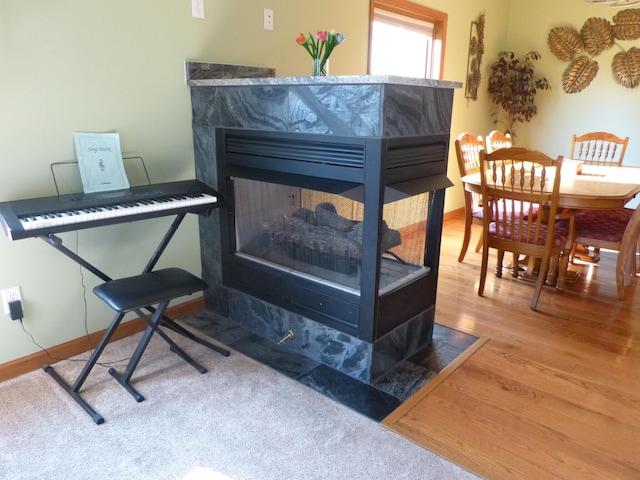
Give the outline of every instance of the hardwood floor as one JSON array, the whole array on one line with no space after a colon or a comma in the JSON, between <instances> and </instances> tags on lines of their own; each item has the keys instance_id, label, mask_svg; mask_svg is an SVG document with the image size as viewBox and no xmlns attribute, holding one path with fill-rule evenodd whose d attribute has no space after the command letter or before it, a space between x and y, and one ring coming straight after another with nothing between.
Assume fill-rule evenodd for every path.
<instances>
[{"instance_id":1,"label":"hardwood floor","mask_svg":"<svg viewBox=\"0 0 640 480\"><path fill-rule=\"evenodd\" d=\"M615 284L615 252L602 252L598 265L572 265L584 277L562 293L547 286L543 289L536 312L529 309L534 286L505 275L500 280L490 271L483 298L477 295L481 256L469 248L464 264L457 262L462 236L463 218L446 218L444 229L438 291L436 322L488 340L443 380L413 397L382 423L389 428L487 479L640 479L640 314L640 290L635 286L628 288L626 301L617 300ZM480 229L474 229L471 246L477 241ZM495 265L493 254L489 261Z\"/></svg>"}]
</instances>

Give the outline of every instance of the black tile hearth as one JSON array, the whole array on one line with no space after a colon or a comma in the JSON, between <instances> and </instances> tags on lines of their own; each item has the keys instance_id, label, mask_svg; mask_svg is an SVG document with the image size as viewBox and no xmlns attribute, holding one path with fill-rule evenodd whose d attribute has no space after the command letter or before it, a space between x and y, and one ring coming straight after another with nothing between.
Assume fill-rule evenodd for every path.
<instances>
[{"instance_id":1,"label":"black tile hearth","mask_svg":"<svg viewBox=\"0 0 640 480\"><path fill-rule=\"evenodd\" d=\"M208 311L203 311L197 314L181 319L185 324L213 338L231 348L255 360L268 366L314 390L377 422L382 420L439 373L475 342L477 338L435 323L432 343L405 361L399 364L391 371L370 385L357 380L341 372L286 348L255 334L231 320Z\"/></svg>"}]
</instances>

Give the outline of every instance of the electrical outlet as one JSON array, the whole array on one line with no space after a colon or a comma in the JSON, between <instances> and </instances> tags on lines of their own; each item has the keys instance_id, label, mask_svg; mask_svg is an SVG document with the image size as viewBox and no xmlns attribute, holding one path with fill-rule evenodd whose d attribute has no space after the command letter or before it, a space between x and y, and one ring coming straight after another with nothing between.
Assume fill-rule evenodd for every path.
<instances>
[{"instance_id":1,"label":"electrical outlet","mask_svg":"<svg viewBox=\"0 0 640 480\"><path fill-rule=\"evenodd\" d=\"M204 19L205 18L204 11L204 0L192 0L192 17Z\"/></svg>"},{"instance_id":2,"label":"electrical outlet","mask_svg":"<svg viewBox=\"0 0 640 480\"><path fill-rule=\"evenodd\" d=\"M21 288L17 286L0 291L1 296L5 314L10 314L9 303L17 300L22 301Z\"/></svg>"},{"instance_id":3,"label":"electrical outlet","mask_svg":"<svg viewBox=\"0 0 640 480\"><path fill-rule=\"evenodd\" d=\"M264 9L264 19L263 17L264 25L264 29L267 30L274 30L274 15L273 10L268 9Z\"/></svg>"}]
</instances>

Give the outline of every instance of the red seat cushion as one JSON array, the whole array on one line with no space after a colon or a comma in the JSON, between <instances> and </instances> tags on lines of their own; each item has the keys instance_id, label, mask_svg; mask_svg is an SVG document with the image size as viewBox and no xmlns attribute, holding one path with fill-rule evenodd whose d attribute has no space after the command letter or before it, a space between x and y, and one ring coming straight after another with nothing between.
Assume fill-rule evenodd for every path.
<instances>
[{"instance_id":1,"label":"red seat cushion","mask_svg":"<svg viewBox=\"0 0 640 480\"><path fill-rule=\"evenodd\" d=\"M575 219L575 235L579 238L587 238L610 243L620 243L627 225L634 212L633 209L622 208L613 210L585 210L576 214Z\"/></svg>"},{"instance_id":2,"label":"red seat cushion","mask_svg":"<svg viewBox=\"0 0 640 480\"><path fill-rule=\"evenodd\" d=\"M569 223L565 220L560 220L555 224L553 246L556 247L562 246L567 243L569 234ZM538 245L544 245L547 234L548 224L541 224L541 234L535 243ZM503 226L492 222L489 226L490 235L496 235L497 229ZM527 240L526 237L521 237L519 241L530 243L534 243L534 238ZM515 227L515 231L521 231L526 233L526 221L522 229ZM517 240L512 234L516 232L511 232L508 239ZM501 231L501 237L504 237Z\"/></svg>"}]
</instances>

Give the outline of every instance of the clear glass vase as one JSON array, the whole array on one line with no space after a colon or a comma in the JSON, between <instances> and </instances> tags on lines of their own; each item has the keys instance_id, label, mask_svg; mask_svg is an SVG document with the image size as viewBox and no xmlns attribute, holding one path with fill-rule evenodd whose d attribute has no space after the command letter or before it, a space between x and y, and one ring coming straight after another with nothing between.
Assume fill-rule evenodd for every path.
<instances>
[{"instance_id":1,"label":"clear glass vase","mask_svg":"<svg viewBox=\"0 0 640 480\"><path fill-rule=\"evenodd\" d=\"M312 75L315 76L326 76L328 75L329 65L329 60L327 59L324 65L324 67L322 67L322 60L320 59L313 59L313 68Z\"/></svg>"}]
</instances>

